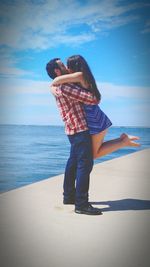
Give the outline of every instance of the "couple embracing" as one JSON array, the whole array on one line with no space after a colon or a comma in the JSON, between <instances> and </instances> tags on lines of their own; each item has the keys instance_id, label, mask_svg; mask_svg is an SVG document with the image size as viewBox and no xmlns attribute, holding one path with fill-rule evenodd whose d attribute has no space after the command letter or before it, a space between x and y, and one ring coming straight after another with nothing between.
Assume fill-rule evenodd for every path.
<instances>
[{"instance_id":1,"label":"couple embracing","mask_svg":"<svg viewBox=\"0 0 150 267\"><path fill-rule=\"evenodd\" d=\"M71 144L70 155L65 168L63 191L63 204L75 204L75 212L79 214L96 215L101 215L102 213L100 209L92 206L89 201L89 188L90 176L93 166L93 160L124 147L129 146L139 146L139 144L133 141L140 139L135 136L129 136L124 133L118 138L110 141L103 142L105 136L108 129L112 124L110 120L100 108L99 105L101 99L101 95L98 89L93 75L85 59L79 55L68 57L67 62L67 68L63 63L60 58L55 58L49 61L46 66L47 73L53 81L51 85L51 91L54 95L63 121L65 125L65 131Z\"/></svg>"}]
</instances>

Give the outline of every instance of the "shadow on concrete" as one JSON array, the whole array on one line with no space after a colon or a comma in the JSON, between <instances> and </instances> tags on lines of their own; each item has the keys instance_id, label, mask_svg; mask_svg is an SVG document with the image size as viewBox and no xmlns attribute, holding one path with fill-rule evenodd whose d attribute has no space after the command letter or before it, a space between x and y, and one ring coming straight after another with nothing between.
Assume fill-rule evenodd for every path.
<instances>
[{"instance_id":1,"label":"shadow on concrete","mask_svg":"<svg viewBox=\"0 0 150 267\"><path fill-rule=\"evenodd\" d=\"M91 204L96 205L105 205L109 207L100 208L103 212L112 211L116 211L133 210L150 210L150 200L131 199L130 199L120 199L122 200L106 201L94 202L90 202Z\"/></svg>"}]
</instances>

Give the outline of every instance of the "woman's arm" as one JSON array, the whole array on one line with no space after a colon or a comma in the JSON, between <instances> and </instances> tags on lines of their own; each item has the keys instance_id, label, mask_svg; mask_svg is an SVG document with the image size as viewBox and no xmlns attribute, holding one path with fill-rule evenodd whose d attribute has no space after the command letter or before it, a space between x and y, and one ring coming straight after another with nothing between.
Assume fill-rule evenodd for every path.
<instances>
[{"instance_id":1,"label":"woman's arm","mask_svg":"<svg viewBox=\"0 0 150 267\"><path fill-rule=\"evenodd\" d=\"M81 83L82 85L83 81L83 76L82 72L77 72L75 73L68 74L62 75L57 77L53 80L52 85L57 85L65 83Z\"/></svg>"}]
</instances>

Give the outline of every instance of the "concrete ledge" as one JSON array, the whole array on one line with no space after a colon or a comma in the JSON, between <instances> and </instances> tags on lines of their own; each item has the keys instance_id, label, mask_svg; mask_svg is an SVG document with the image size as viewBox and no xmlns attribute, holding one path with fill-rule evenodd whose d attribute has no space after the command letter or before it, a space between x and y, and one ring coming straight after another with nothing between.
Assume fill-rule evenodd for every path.
<instances>
[{"instance_id":1,"label":"concrete ledge","mask_svg":"<svg viewBox=\"0 0 150 267\"><path fill-rule=\"evenodd\" d=\"M103 216L91 216L74 214L74 205L62 205L62 193L63 175L62 175L42 181L14 190L4 193L0 195L0 217L1 263L1 267L98 267L150 267L149 255L150 239L150 178L149 168L150 160L150 149L146 149L123 157L108 161L95 165L91 175L90 190L90 200L94 205L102 208L103 212Z\"/></svg>"}]
</instances>

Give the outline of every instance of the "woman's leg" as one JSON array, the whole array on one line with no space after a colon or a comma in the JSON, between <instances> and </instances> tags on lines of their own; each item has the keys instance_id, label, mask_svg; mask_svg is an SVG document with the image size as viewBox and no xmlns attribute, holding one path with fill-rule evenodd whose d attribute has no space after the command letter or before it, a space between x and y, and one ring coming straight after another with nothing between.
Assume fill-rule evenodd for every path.
<instances>
[{"instance_id":1,"label":"woman's leg","mask_svg":"<svg viewBox=\"0 0 150 267\"><path fill-rule=\"evenodd\" d=\"M103 143L104 138L107 132L107 130L105 130L97 134L91 135L92 139L92 144L93 154L93 158L96 159L97 157L98 152Z\"/></svg>"},{"instance_id":2,"label":"woman's leg","mask_svg":"<svg viewBox=\"0 0 150 267\"><path fill-rule=\"evenodd\" d=\"M137 147L141 145L132 141L137 140L139 139L139 137L127 135L128 134L123 133L119 138L104 142L103 141L104 138L107 132L107 130L104 130L98 134L92 135L92 140L93 154L93 158L95 159L113 152L121 148L128 146Z\"/></svg>"}]
</instances>

